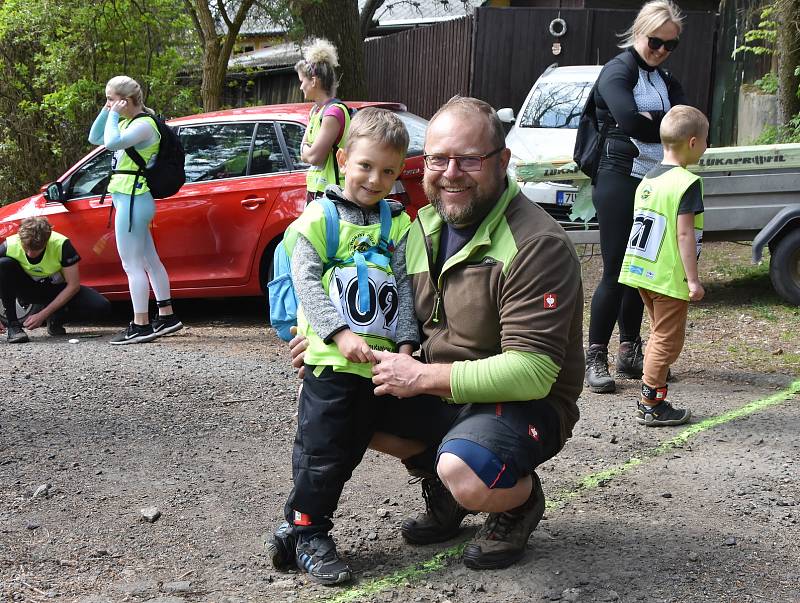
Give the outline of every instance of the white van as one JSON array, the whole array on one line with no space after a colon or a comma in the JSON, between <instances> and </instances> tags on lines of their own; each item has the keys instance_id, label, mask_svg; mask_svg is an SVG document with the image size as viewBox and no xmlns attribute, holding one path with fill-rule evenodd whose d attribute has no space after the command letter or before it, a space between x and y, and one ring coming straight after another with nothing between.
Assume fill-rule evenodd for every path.
<instances>
[{"instance_id":1,"label":"white van","mask_svg":"<svg viewBox=\"0 0 800 603\"><path fill-rule=\"evenodd\" d=\"M602 66L579 66L559 67L553 63L535 82L516 117L511 107L500 109L497 114L504 123L514 123L506 138L506 144L512 153L508 174L514 178L516 164L554 157L572 157L579 119L586 101ZM541 205L563 225L569 223L568 215L577 190L567 182L549 183L521 183L523 194L533 201Z\"/></svg>"}]
</instances>

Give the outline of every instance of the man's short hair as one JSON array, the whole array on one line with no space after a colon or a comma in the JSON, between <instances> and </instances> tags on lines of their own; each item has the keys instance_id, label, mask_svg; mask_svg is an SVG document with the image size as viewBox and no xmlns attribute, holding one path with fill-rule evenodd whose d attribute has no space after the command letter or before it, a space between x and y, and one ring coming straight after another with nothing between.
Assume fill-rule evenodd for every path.
<instances>
[{"instance_id":1,"label":"man's short hair","mask_svg":"<svg viewBox=\"0 0 800 603\"><path fill-rule=\"evenodd\" d=\"M350 124L345 150L349 151L351 146L357 139L364 138L378 145L386 145L395 150L403 156L406 155L409 144L409 134L402 120L392 111L377 107L367 107L357 111Z\"/></svg>"},{"instance_id":2,"label":"man's short hair","mask_svg":"<svg viewBox=\"0 0 800 603\"><path fill-rule=\"evenodd\" d=\"M52 231L52 227L46 218L39 216L22 219L18 231L19 238L24 247L35 250L43 249L47 245Z\"/></svg>"},{"instance_id":3,"label":"man's short hair","mask_svg":"<svg viewBox=\"0 0 800 603\"><path fill-rule=\"evenodd\" d=\"M505 147L505 131L502 123L493 107L484 101L471 97L464 97L459 95L455 95L439 108L432 118L430 119L429 124L434 122L441 114L452 111L457 111L463 114L479 114L486 117L491 132L493 148L501 147Z\"/></svg>"},{"instance_id":4,"label":"man's short hair","mask_svg":"<svg viewBox=\"0 0 800 603\"><path fill-rule=\"evenodd\" d=\"M664 117L660 125L660 137L663 145L674 146L683 144L692 137L703 138L708 137L709 123L706 117L699 109L686 105L677 105L672 107Z\"/></svg>"}]
</instances>

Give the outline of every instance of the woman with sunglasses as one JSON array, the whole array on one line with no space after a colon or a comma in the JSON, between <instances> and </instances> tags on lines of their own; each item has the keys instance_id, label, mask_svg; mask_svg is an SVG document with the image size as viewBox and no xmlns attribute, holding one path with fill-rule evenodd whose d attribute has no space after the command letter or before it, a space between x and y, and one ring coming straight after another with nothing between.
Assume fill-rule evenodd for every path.
<instances>
[{"instance_id":1,"label":"woman with sunglasses","mask_svg":"<svg viewBox=\"0 0 800 603\"><path fill-rule=\"evenodd\" d=\"M599 75L594 90L598 121L601 127L607 123L607 132L593 189L593 199L599 225L603 275L592 298L587 356L586 382L592 392L615 392L616 386L608 368L608 345L616 322L619 326L620 344L616 361L616 378L637 379L641 378L643 357L640 331L643 313L643 303L637 290L617 283L632 223L635 190L645 174L659 163L663 156L659 133L661 119L673 105L688 104L679 82L659 67L677 47L684 17L677 6L668 0L653 0L643 6L629 29L622 34L621 53L608 62Z\"/></svg>"}]
</instances>

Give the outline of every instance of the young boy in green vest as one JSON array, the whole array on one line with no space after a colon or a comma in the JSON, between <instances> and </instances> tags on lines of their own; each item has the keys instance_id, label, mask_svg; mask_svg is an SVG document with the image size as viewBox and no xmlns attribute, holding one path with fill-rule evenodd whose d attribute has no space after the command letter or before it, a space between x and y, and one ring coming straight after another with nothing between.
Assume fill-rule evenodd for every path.
<instances>
[{"instance_id":1,"label":"young boy in green vest","mask_svg":"<svg viewBox=\"0 0 800 603\"><path fill-rule=\"evenodd\" d=\"M709 124L703 113L690 106L676 105L664 117L660 126L660 135L664 151L663 162L648 173L637 188L634 209L634 221L619 278L620 283L638 288L649 316L651 331L645 351L641 398L637 405L637 422L649 426L668 426L684 424L691 419L691 410L674 408L667 399L667 376L669 368L678 358L684 344L689 302L702 300L705 291L698 278L697 261L701 250L703 226L703 187L701 178L685 169L687 165L696 164L706 149Z\"/></svg>"},{"instance_id":2,"label":"young boy in green vest","mask_svg":"<svg viewBox=\"0 0 800 603\"><path fill-rule=\"evenodd\" d=\"M338 165L345 175L344 188L329 184L322 199L311 202L285 233L284 244L291 259L292 278L299 302L298 331L307 338L304 381L298 404L298 424L293 453L293 487L285 507L285 521L266 545L276 568L291 559L316 582L332 585L352 579L350 567L339 557L328 531L344 485L362 458L373 434L382 399L375 396L372 379L373 348L410 354L420 345L410 282L405 271L405 240L411 221L400 203L385 201L402 169L410 137L401 120L389 110L365 107L352 120L346 145L337 152ZM332 228L338 228L338 246L333 258L328 257L328 239L335 241Z\"/></svg>"}]
</instances>

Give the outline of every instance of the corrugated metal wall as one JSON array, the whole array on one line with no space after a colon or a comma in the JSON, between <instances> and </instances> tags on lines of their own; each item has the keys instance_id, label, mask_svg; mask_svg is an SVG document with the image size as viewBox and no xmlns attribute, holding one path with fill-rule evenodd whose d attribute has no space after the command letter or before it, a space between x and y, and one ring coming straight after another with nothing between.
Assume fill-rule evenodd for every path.
<instances>
[{"instance_id":1,"label":"corrugated metal wall","mask_svg":"<svg viewBox=\"0 0 800 603\"><path fill-rule=\"evenodd\" d=\"M464 17L459 19L367 41L365 51L365 71L367 75L368 100L393 101L405 103L410 111L426 118L430 118L443 103L456 93L469 94L472 33L472 17Z\"/></svg>"}]
</instances>

